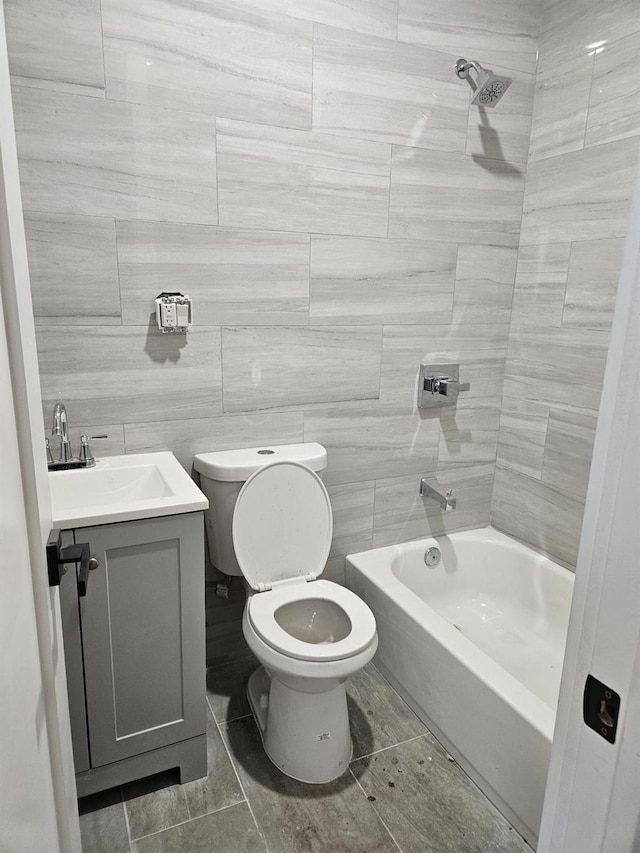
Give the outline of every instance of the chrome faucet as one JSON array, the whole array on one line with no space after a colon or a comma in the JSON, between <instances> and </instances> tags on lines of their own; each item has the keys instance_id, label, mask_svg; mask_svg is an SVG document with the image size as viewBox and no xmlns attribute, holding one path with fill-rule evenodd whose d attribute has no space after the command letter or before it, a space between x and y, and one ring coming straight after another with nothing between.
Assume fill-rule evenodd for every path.
<instances>
[{"instance_id":1,"label":"chrome faucet","mask_svg":"<svg viewBox=\"0 0 640 853\"><path fill-rule=\"evenodd\" d=\"M61 402L57 402L54 407L53 412L53 424L51 434L53 435L60 436L60 446L59 463L72 463L74 460L68 435L68 420L65 405Z\"/></svg>"},{"instance_id":2,"label":"chrome faucet","mask_svg":"<svg viewBox=\"0 0 640 853\"><path fill-rule=\"evenodd\" d=\"M450 511L456 509L456 500L452 495L452 489L448 488L444 489L436 478L422 478L420 482L420 496L431 499L437 502L444 511Z\"/></svg>"},{"instance_id":3,"label":"chrome faucet","mask_svg":"<svg viewBox=\"0 0 640 853\"><path fill-rule=\"evenodd\" d=\"M68 434L68 420L65 405L61 402L56 402L53 411L53 422L51 435L60 436L60 451L57 461L51 451L49 439L46 439L47 465L49 470L62 470L93 467L96 463L89 445L89 436L81 435L81 446L79 459L73 456L70 440ZM90 436L93 440L107 438L107 435Z\"/></svg>"}]
</instances>

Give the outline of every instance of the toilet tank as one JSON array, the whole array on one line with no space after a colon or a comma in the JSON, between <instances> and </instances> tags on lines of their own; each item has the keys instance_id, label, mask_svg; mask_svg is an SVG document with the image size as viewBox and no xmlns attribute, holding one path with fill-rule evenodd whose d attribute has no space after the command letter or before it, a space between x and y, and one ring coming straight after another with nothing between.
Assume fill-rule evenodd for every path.
<instances>
[{"instance_id":1,"label":"toilet tank","mask_svg":"<svg viewBox=\"0 0 640 853\"><path fill-rule=\"evenodd\" d=\"M194 467L200 477L200 487L209 501L209 509L205 511L205 524L211 562L220 571L228 575L241 576L242 572L237 562L232 542L232 522L236 500L245 481L259 468L277 461L291 461L303 464L318 474L327 466L327 453L325 448L316 442L286 445L264 446L244 449L220 451L197 454L194 458Z\"/></svg>"}]
</instances>

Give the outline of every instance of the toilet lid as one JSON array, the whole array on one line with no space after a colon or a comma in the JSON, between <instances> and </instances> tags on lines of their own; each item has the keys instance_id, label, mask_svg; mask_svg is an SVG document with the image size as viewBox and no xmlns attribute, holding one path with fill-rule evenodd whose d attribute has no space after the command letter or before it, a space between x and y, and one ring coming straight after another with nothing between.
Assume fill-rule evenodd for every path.
<instances>
[{"instance_id":1,"label":"toilet lid","mask_svg":"<svg viewBox=\"0 0 640 853\"><path fill-rule=\"evenodd\" d=\"M323 571L329 554L333 527L330 500L324 485L316 473L300 463L284 461L264 466L249 477L242 488L236 502L232 525L233 544L238 562L244 576L253 589L261 591L269 589L277 582L298 577L315 578Z\"/></svg>"}]
</instances>

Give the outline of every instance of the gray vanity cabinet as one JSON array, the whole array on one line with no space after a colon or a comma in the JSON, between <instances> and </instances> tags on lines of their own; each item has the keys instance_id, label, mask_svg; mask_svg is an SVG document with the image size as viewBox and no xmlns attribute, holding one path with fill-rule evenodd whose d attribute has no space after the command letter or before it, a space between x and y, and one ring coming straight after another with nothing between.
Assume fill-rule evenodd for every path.
<instances>
[{"instance_id":1,"label":"gray vanity cabinet","mask_svg":"<svg viewBox=\"0 0 640 853\"><path fill-rule=\"evenodd\" d=\"M74 529L72 533L76 544L87 542L98 566L90 572L86 596L80 597L75 583L61 583L63 625L76 771L79 795L173 766L181 767L182 781L206 774L206 750L203 521L201 512Z\"/></svg>"}]
</instances>

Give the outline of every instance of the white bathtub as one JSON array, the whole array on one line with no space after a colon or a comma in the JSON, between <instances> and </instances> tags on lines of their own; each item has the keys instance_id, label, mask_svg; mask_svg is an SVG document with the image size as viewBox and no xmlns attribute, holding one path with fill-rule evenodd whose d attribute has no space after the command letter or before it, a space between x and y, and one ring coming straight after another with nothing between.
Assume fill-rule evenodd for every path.
<instances>
[{"instance_id":1,"label":"white bathtub","mask_svg":"<svg viewBox=\"0 0 640 853\"><path fill-rule=\"evenodd\" d=\"M372 550L347 557L346 585L366 601L376 616L380 644L374 661L407 702L498 808L534 847L537 841L552 739L573 585L572 573L494 529L487 528ZM443 555L439 566L428 569L423 559L426 548L437 546Z\"/></svg>"}]
</instances>

